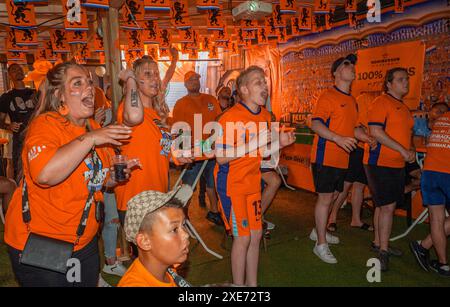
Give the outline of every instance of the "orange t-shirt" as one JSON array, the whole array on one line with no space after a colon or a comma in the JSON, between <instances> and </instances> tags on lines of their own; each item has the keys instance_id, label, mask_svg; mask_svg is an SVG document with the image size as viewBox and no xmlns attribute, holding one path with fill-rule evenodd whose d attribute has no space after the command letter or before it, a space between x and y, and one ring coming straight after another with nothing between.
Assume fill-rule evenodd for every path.
<instances>
[{"instance_id":1,"label":"orange t-shirt","mask_svg":"<svg viewBox=\"0 0 450 307\"><path fill-rule=\"evenodd\" d=\"M102 89L98 87L94 87L95 91L95 95L94 108L96 111L98 108L102 108L107 109L111 108L111 101L108 100L105 95Z\"/></svg>"},{"instance_id":2,"label":"orange t-shirt","mask_svg":"<svg viewBox=\"0 0 450 307\"><path fill-rule=\"evenodd\" d=\"M377 125L383 127L386 134L405 148L409 150L411 146L411 139L414 122L413 118L407 106L401 101L387 94L383 94L375 99L369 112L368 121L369 126ZM377 147L372 151L367 143L365 146L364 164L375 165L394 168L402 168L406 165L404 159L400 153L382 144L378 143Z\"/></svg>"},{"instance_id":3,"label":"orange t-shirt","mask_svg":"<svg viewBox=\"0 0 450 307\"><path fill-rule=\"evenodd\" d=\"M218 190L226 189L227 196L232 193L244 195L259 193L261 190L261 174L260 170L262 158L259 152L251 153L239 158L222 165L216 164L214 175L215 175L216 185ZM260 131L259 123L265 123L266 130L271 121L271 115L265 108L261 107L259 112L255 113L248 109L241 101L223 113L219 120L219 122L222 127L222 133L223 139L218 138L216 142L216 148L227 148L236 147L244 143L248 143L249 139L255 137ZM243 130L245 126L238 129L227 128L227 123L235 124L241 122L244 126L251 122L255 123L254 129Z\"/></svg>"},{"instance_id":4,"label":"orange t-shirt","mask_svg":"<svg viewBox=\"0 0 450 307\"><path fill-rule=\"evenodd\" d=\"M437 119L434 124L432 128L432 132L429 139L429 143L427 145L427 153L425 159L424 166L424 170L434 171L439 172L446 173L450 174L450 112L447 112Z\"/></svg>"},{"instance_id":5,"label":"orange t-shirt","mask_svg":"<svg viewBox=\"0 0 450 307\"><path fill-rule=\"evenodd\" d=\"M131 138L125 142L123 146L121 146L122 154L126 156L130 159L135 158L139 158L142 168L134 168L128 181L115 187L115 191L118 209L126 212L128 200L142 191L151 190L162 192L167 192L169 187L168 181L171 140L170 134L160 126L160 118L154 110L150 108L144 108L144 120L140 125L132 127ZM123 103L119 106L117 114L119 123L123 123Z\"/></svg>"},{"instance_id":6,"label":"orange t-shirt","mask_svg":"<svg viewBox=\"0 0 450 307\"><path fill-rule=\"evenodd\" d=\"M75 242L77 229L82 215L89 192L87 180L93 177L93 166L90 153L64 181L54 186L42 186L35 181L43 169L61 146L65 145L86 132L85 127L76 126L55 112L49 112L39 116L31 122L24 144L22 156L23 168L28 188L28 193L31 216L30 230L34 233L70 242ZM28 236L27 226L23 223L22 212L22 183L14 193L7 212L5 230L5 242L16 249L23 250ZM109 172L110 158L113 154L112 150L105 147L98 147L96 151L102 163L100 170L92 185L97 191L101 190ZM74 250L79 250L88 244L97 233L98 225L95 216L95 205L91 206L85 230ZM91 119L90 124L93 129L100 127Z\"/></svg>"},{"instance_id":7,"label":"orange t-shirt","mask_svg":"<svg viewBox=\"0 0 450 307\"><path fill-rule=\"evenodd\" d=\"M358 114L357 125L361 125L365 127L367 130L367 134L368 132L368 114L372 104L375 98L371 95L366 93L360 95L356 98L357 110ZM358 141L358 146L362 148L364 148L364 142L360 141Z\"/></svg>"},{"instance_id":8,"label":"orange t-shirt","mask_svg":"<svg viewBox=\"0 0 450 307\"><path fill-rule=\"evenodd\" d=\"M194 114L202 114L202 119L201 134L198 132L199 137L202 136L202 141L209 137L209 134L203 134L203 127L209 122L215 121L216 118L221 112L220 106L216 98L210 95L201 93L199 96L185 96L178 100L175 105L173 111L173 115L172 124L182 121L188 123L191 128L191 133L195 138L194 119ZM194 143L194 139L192 142Z\"/></svg>"},{"instance_id":9,"label":"orange t-shirt","mask_svg":"<svg viewBox=\"0 0 450 307\"><path fill-rule=\"evenodd\" d=\"M170 274L166 271L166 275L169 279L169 283L162 282L155 278L144 266L137 258L131 265L128 269L124 276L123 276L119 282L118 287L177 287L177 286Z\"/></svg>"},{"instance_id":10,"label":"orange t-shirt","mask_svg":"<svg viewBox=\"0 0 450 307\"><path fill-rule=\"evenodd\" d=\"M312 115L312 120L318 120L328 127L328 129L339 135L347 137L354 137L354 130L357 123L357 114L356 103L354 97L341 91L335 87L322 93L318 100ZM311 162L322 165L344 169L348 168L349 155L346 151L333 142L321 137L317 133L314 138L311 155Z\"/></svg>"}]
</instances>

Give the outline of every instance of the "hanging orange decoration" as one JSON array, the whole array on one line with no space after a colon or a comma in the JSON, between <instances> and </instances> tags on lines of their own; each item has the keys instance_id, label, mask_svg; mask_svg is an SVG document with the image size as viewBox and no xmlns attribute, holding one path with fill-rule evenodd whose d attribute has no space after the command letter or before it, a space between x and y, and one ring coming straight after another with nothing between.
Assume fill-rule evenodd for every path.
<instances>
[{"instance_id":1,"label":"hanging orange decoration","mask_svg":"<svg viewBox=\"0 0 450 307\"><path fill-rule=\"evenodd\" d=\"M19 2L15 3L14 0L5 0L8 15L9 23L12 28L36 28L36 23L34 5L30 4L31 3Z\"/></svg>"},{"instance_id":2,"label":"hanging orange decoration","mask_svg":"<svg viewBox=\"0 0 450 307\"><path fill-rule=\"evenodd\" d=\"M219 9L220 7L219 0L197 0L196 2L196 6L198 10L210 10Z\"/></svg>"},{"instance_id":3,"label":"hanging orange decoration","mask_svg":"<svg viewBox=\"0 0 450 307\"><path fill-rule=\"evenodd\" d=\"M329 12L330 8L330 4L331 0L315 0L314 3L314 13L316 14L320 14L324 13L325 14Z\"/></svg>"},{"instance_id":4,"label":"hanging orange decoration","mask_svg":"<svg viewBox=\"0 0 450 307\"><path fill-rule=\"evenodd\" d=\"M170 48L171 42L171 36L169 31L167 30L169 29L161 29L159 32L158 37L158 41L160 49L163 49Z\"/></svg>"},{"instance_id":5,"label":"hanging orange decoration","mask_svg":"<svg viewBox=\"0 0 450 307\"><path fill-rule=\"evenodd\" d=\"M28 51L28 47L25 45L19 45L17 44L16 33L16 29L11 28L8 32L8 35L5 40L6 40L5 46L7 51L16 52L24 52Z\"/></svg>"},{"instance_id":6,"label":"hanging orange decoration","mask_svg":"<svg viewBox=\"0 0 450 307\"><path fill-rule=\"evenodd\" d=\"M296 12L295 0L280 0L280 12L284 14L295 14Z\"/></svg>"},{"instance_id":7,"label":"hanging orange decoration","mask_svg":"<svg viewBox=\"0 0 450 307\"><path fill-rule=\"evenodd\" d=\"M299 17L300 23L299 28L302 30L311 30L312 26L312 15L313 17L312 7L308 6L300 6L299 9Z\"/></svg>"},{"instance_id":8,"label":"hanging orange decoration","mask_svg":"<svg viewBox=\"0 0 450 307\"><path fill-rule=\"evenodd\" d=\"M210 46L208 54L208 58L211 59L218 59L219 57L218 50L217 46L213 43L211 44L210 45Z\"/></svg>"},{"instance_id":9,"label":"hanging orange decoration","mask_svg":"<svg viewBox=\"0 0 450 307\"><path fill-rule=\"evenodd\" d=\"M125 4L122 7L120 11L120 26L122 29L133 30L139 30L143 28L144 19L145 11L144 4L140 1L130 0L126 0Z\"/></svg>"},{"instance_id":10,"label":"hanging orange decoration","mask_svg":"<svg viewBox=\"0 0 450 307\"><path fill-rule=\"evenodd\" d=\"M257 29L257 35L258 45L264 45L268 44L268 34L265 27L264 27Z\"/></svg>"},{"instance_id":11,"label":"hanging orange decoration","mask_svg":"<svg viewBox=\"0 0 450 307\"><path fill-rule=\"evenodd\" d=\"M128 50L143 50L144 48L144 46L141 35L141 31L136 30L132 30L130 31L126 31L127 35L128 45Z\"/></svg>"},{"instance_id":12,"label":"hanging orange decoration","mask_svg":"<svg viewBox=\"0 0 450 307\"><path fill-rule=\"evenodd\" d=\"M154 20L147 20L144 25L145 25L145 27L143 33L143 40L145 44L156 43L158 43L158 36L157 38L159 28L157 22Z\"/></svg>"},{"instance_id":13,"label":"hanging orange decoration","mask_svg":"<svg viewBox=\"0 0 450 307\"><path fill-rule=\"evenodd\" d=\"M357 12L357 0L346 0L345 3L345 12L348 13L353 13Z\"/></svg>"},{"instance_id":14,"label":"hanging orange decoration","mask_svg":"<svg viewBox=\"0 0 450 307\"><path fill-rule=\"evenodd\" d=\"M170 0L144 0L144 4L146 12L147 11L163 11L170 12L171 2Z\"/></svg>"},{"instance_id":15,"label":"hanging orange decoration","mask_svg":"<svg viewBox=\"0 0 450 307\"><path fill-rule=\"evenodd\" d=\"M244 30L257 30L258 28L258 24L257 20L241 20L240 24L240 28Z\"/></svg>"},{"instance_id":16,"label":"hanging orange decoration","mask_svg":"<svg viewBox=\"0 0 450 307\"><path fill-rule=\"evenodd\" d=\"M77 43L87 44L88 39L87 32L88 31L68 31L66 32L68 39L68 43L71 44L79 44Z\"/></svg>"},{"instance_id":17,"label":"hanging orange decoration","mask_svg":"<svg viewBox=\"0 0 450 307\"><path fill-rule=\"evenodd\" d=\"M220 9L216 9L212 10L208 10L207 29L210 30L224 30L225 26L225 24L223 20L222 13Z\"/></svg>"},{"instance_id":18,"label":"hanging orange decoration","mask_svg":"<svg viewBox=\"0 0 450 307\"><path fill-rule=\"evenodd\" d=\"M22 45L27 46L39 45L38 44L37 33L36 29L17 29L15 30L16 44L20 46Z\"/></svg>"},{"instance_id":19,"label":"hanging orange decoration","mask_svg":"<svg viewBox=\"0 0 450 307\"><path fill-rule=\"evenodd\" d=\"M192 25L189 19L188 14L188 4L187 0L176 0L172 2L171 7L171 21L172 25L178 29L181 29L190 28Z\"/></svg>"},{"instance_id":20,"label":"hanging orange decoration","mask_svg":"<svg viewBox=\"0 0 450 307\"><path fill-rule=\"evenodd\" d=\"M95 33L94 38L94 43L93 52L104 52L104 47L103 38L97 33Z\"/></svg>"},{"instance_id":21,"label":"hanging orange decoration","mask_svg":"<svg viewBox=\"0 0 450 307\"><path fill-rule=\"evenodd\" d=\"M60 53L66 53L70 52L70 49L67 42L67 34L65 30L59 29L52 29L54 30L50 30L50 37L51 39L53 52Z\"/></svg>"}]
</instances>

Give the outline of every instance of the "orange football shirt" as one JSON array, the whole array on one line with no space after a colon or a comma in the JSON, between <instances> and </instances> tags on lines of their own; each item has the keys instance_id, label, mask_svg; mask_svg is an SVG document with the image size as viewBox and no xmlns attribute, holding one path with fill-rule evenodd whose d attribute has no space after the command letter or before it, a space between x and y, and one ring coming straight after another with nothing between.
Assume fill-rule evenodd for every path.
<instances>
[{"instance_id":1,"label":"orange football shirt","mask_svg":"<svg viewBox=\"0 0 450 307\"><path fill-rule=\"evenodd\" d=\"M439 172L446 173L450 174L450 112L447 112L435 121L432 130L427 147L427 151L424 164L424 170L434 171Z\"/></svg>"},{"instance_id":2,"label":"orange football shirt","mask_svg":"<svg viewBox=\"0 0 450 307\"><path fill-rule=\"evenodd\" d=\"M170 274L167 271L166 274L169 280L169 283L162 282L155 278L144 266L137 258L131 265L126 272L119 282L117 286L120 287L177 287L177 286Z\"/></svg>"}]
</instances>

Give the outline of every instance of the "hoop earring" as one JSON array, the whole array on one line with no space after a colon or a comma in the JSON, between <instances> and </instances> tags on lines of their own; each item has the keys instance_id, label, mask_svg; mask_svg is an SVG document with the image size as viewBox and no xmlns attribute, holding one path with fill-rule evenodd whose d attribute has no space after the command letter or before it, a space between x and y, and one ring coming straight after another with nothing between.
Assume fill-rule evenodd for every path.
<instances>
[{"instance_id":1,"label":"hoop earring","mask_svg":"<svg viewBox=\"0 0 450 307\"><path fill-rule=\"evenodd\" d=\"M66 105L62 104L61 104L58 109L58 113L63 116L67 116L69 113L69 109Z\"/></svg>"}]
</instances>

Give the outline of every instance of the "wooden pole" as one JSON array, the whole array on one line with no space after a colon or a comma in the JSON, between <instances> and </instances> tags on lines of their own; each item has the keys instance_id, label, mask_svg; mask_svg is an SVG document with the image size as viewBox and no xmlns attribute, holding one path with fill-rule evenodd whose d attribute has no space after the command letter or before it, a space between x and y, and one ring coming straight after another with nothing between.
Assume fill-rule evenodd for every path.
<instances>
[{"instance_id":1,"label":"wooden pole","mask_svg":"<svg viewBox=\"0 0 450 307\"><path fill-rule=\"evenodd\" d=\"M124 1L118 0L120 1L111 1L109 10L106 14L106 18L102 18L103 39L105 51L105 60L107 72L110 78L112 92L113 122L115 122L117 118L117 111L118 105L122 96L122 90L118 82L119 80L118 75L121 69L121 62L119 28L119 8Z\"/></svg>"}]
</instances>

